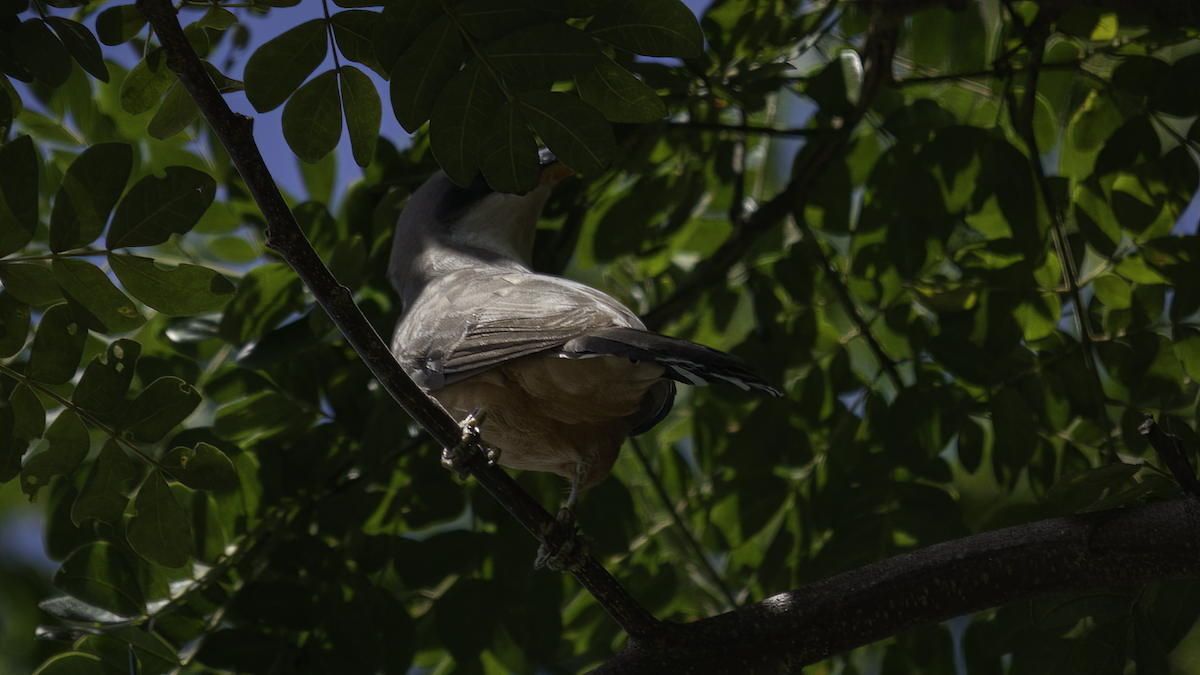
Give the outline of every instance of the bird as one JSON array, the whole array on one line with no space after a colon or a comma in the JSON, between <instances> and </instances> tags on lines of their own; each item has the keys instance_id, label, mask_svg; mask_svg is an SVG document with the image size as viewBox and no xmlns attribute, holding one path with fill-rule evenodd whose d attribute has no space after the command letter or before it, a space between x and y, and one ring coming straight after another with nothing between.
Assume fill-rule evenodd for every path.
<instances>
[{"instance_id":1,"label":"bird","mask_svg":"<svg viewBox=\"0 0 1200 675\"><path fill-rule=\"evenodd\" d=\"M572 172L544 151L540 185L523 195L494 192L481 176L463 188L439 170L410 196L396 223L388 275L404 306L390 348L407 374L454 417L464 419L481 406L487 417L478 430L485 447L498 451L498 464L512 468L556 473L570 481L571 488L559 520L569 520L582 495L609 475L625 439L649 430L669 413L679 384L724 383L774 396L781 395L738 357L693 342L648 331L636 314L607 293L570 279L534 271L531 262L537 221L554 185Z\"/></svg>"}]
</instances>

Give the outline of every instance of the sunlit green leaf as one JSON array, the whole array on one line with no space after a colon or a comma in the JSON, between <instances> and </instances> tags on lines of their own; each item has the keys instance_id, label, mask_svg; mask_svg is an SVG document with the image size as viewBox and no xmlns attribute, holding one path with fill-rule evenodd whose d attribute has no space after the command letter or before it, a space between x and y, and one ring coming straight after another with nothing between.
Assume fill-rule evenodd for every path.
<instances>
[{"instance_id":1,"label":"sunlit green leaf","mask_svg":"<svg viewBox=\"0 0 1200 675\"><path fill-rule=\"evenodd\" d=\"M141 114L154 108L176 80L176 75L169 69L165 52L160 48L148 53L126 76L121 84L119 101L123 111L133 115Z\"/></svg>"},{"instance_id":2,"label":"sunlit green leaf","mask_svg":"<svg viewBox=\"0 0 1200 675\"><path fill-rule=\"evenodd\" d=\"M172 316L184 316L202 313L219 308L231 299L235 292L234 286L218 272L202 267L184 264L167 269L160 268L151 258L109 254L108 259L113 271L126 290L139 300L159 311Z\"/></svg>"}]
</instances>

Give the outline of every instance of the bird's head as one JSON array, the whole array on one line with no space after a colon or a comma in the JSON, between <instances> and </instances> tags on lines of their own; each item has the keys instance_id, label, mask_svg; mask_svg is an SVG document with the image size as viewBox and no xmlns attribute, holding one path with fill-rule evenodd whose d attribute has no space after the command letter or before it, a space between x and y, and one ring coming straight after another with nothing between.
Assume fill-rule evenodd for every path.
<instances>
[{"instance_id":1,"label":"bird's head","mask_svg":"<svg viewBox=\"0 0 1200 675\"><path fill-rule=\"evenodd\" d=\"M480 175L467 187L457 186L441 170L434 174L410 198L398 219L389 268L389 275L401 296L406 296L441 272L451 271L458 257L474 258L486 263L515 263L528 267L531 263L537 221L554 185L571 171L544 153L539 187L524 194L506 194L493 191Z\"/></svg>"}]
</instances>

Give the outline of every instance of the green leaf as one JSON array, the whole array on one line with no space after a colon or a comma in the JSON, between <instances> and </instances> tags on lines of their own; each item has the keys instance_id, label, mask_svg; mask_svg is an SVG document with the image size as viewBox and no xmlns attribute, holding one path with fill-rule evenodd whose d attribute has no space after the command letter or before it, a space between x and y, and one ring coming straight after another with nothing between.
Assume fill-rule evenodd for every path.
<instances>
[{"instance_id":1,"label":"green leaf","mask_svg":"<svg viewBox=\"0 0 1200 675\"><path fill-rule=\"evenodd\" d=\"M1037 295L1032 295L1020 302L1013 312L1014 318L1023 331L1026 341L1034 341L1048 336L1054 332L1061 317L1061 303L1056 293L1044 293Z\"/></svg>"},{"instance_id":2,"label":"green leaf","mask_svg":"<svg viewBox=\"0 0 1200 675\"><path fill-rule=\"evenodd\" d=\"M96 19L96 30L100 40L105 45L114 46L128 41L137 35L146 24L146 20L137 9L136 6L130 4L111 7L102 11Z\"/></svg>"},{"instance_id":3,"label":"green leaf","mask_svg":"<svg viewBox=\"0 0 1200 675\"><path fill-rule=\"evenodd\" d=\"M489 185L499 192L514 193L530 191L540 185L540 168L536 139L514 103L505 102L499 109L489 126L489 132L480 145L480 168Z\"/></svg>"},{"instance_id":4,"label":"green leaf","mask_svg":"<svg viewBox=\"0 0 1200 675\"><path fill-rule=\"evenodd\" d=\"M72 395L72 402L81 409L101 414L109 412L120 403L127 392L135 372L136 361L140 355L141 345L137 342L127 339L119 339L111 342L104 354L95 356L85 369Z\"/></svg>"},{"instance_id":5,"label":"green leaf","mask_svg":"<svg viewBox=\"0 0 1200 675\"><path fill-rule=\"evenodd\" d=\"M375 52L383 69L390 73L402 53L407 50L428 25L445 14L438 0L411 0L401 3L387 3L372 34L372 40Z\"/></svg>"},{"instance_id":6,"label":"green leaf","mask_svg":"<svg viewBox=\"0 0 1200 675\"><path fill-rule=\"evenodd\" d=\"M461 186L469 185L479 172L479 149L486 135L495 112L504 100L499 87L484 69L481 61L477 59L469 63L446 84L433 109L429 127L430 147L439 164L451 180Z\"/></svg>"},{"instance_id":7,"label":"green leaf","mask_svg":"<svg viewBox=\"0 0 1200 675\"><path fill-rule=\"evenodd\" d=\"M77 528L84 520L91 518L110 525L115 525L120 522L129 500L125 493L131 481L138 476L132 461L111 437L104 445L96 459L92 464L84 484L71 507L71 520Z\"/></svg>"},{"instance_id":8,"label":"green leaf","mask_svg":"<svg viewBox=\"0 0 1200 675\"><path fill-rule=\"evenodd\" d=\"M611 127L602 114L576 97L565 93L545 91L534 91L520 94L517 99L521 112L548 147L563 164L581 174L594 176L600 173L611 163L615 145Z\"/></svg>"},{"instance_id":9,"label":"green leaf","mask_svg":"<svg viewBox=\"0 0 1200 675\"><path fill-rule=\"evenodd\" d=\"M106 249L156 245L167 241L171 234L181 234L190 230L201 218L215 196L216 184L213 178L206 173L184 166L168 166L163 177L149 175L136 182L118 206L106 239Z\"/></svg>"},{"instance_id":10,"label":"green leaf","mask_svg":"<svg viewBox=\"0 0 1200 675\"><path fill-rule=\"evenodd\" d=\"M621 123L647 123L663 118L668 114L666 107L653 89L629 72L609 59L604 58L598 60L591 71L577 76L576 80L580 97L603 114L609 121Z\"/></svg>"},{"instance_id":11,"label":"green leaf","mask_svg":"<svg viewBox=\"0 0 1200 675\"><path fill-rule=\"evenodd\" d=\"M235 293L234 286L218 272L202 267L184 264L163 270L153 259L135 256L120 255L110 253L108 259L113 271L126 290L143 303L159 311L172 316L185 316L203 313L219 308L229 301Z\"/></svg>"},{"instance_id":12,"label":"green leaf","mask_svg":"<svg viewBox=\"0 0 1200 675\"><path fill-rule=\"evenodd\" d=\"M125 410L116 426L124 433L141 442L150 443L158 441L188 417L200 404L202 397L194 387L180 378L168 376L158 378L143 390Z\"/></svg>"},{"instance_id":13,"label":"green leaf","mask_svg":"<svg viewBox=\"0 0 1200 675\"><path fill-rule=\"evenodd\" d=\"M588 72L604 57L599 47L589 36L579 29L563 24L551 24L529 28L508 35L490 44L484 52L489 63L505 75L521 83L534 84L566 79Z\"/></svg>"},{"instance_id":14,"label":"green leaf","mask_svg":"<svg viewBox=\"0 0 1200 675\"><path fill-rule=\"evenodd\" d=\"M9 395L7 405L13 412L12 436L20 443L27 444L32 441L41 438L45 430L45 410L41 402L33 391L27 384L21 383L16 386Z\"/></svg>"},{"instance_id":15,"label":"green leaf","mask_svg":"<svg viewBox=\"0 0 1200 675\"><path fill-rule=\"evenodd\" d=\"M63 43L52 33L44 20L37 18L31 18L22 23L10 33L12 50L20 56L20 63L36 78L51 87L57 87L66 82L71 73L72 63L70 55Z\"/></svg>"},{"instance_id":16,"label":"green leaf","mask_svg":"<svg viewBox=\"0 0 1200 675\"><path fill-rule=\"evenodd\" d=\"M52 251L59 252L90 244L101 234L112 210L125 188L133 165L133 147L126 143L114 142L93 145L78 156L67 169L56 195L50 219L50 246Z\"/></svg>"},{"instance_id":17,"label":"green leaf","mask_svg":"<svg viewBox=\"0 0 1200 675\"><path fill-rule=\"evenodd\" d=\"M1098 277L1093 281L1095 294L1098 299L1111 309L1129 309L1131 305L1131 290L1128 283L1115 274L1106 274Z\"/></svg>"},{"instance_id":18,"label":"green leaf","mask_svg":"<svg viewBox=\"0 0 1200 675\"><path fill-rule=\"evenodd\" d=\"M390 92L394 114L403 128L410 133L415 133L429 117L437 99L444 86L460 69L463 59L463 48L458 29L448 16L435 21L424 30L411 47L403 53L392 70Z\"/></svg>"},{"instance_id":19,"label":"green leaf","mask_svg":"<svg viewBox=\"0 0 1200 675\"><path fill-rule=\"evenodd\" d=\"M290 399L285 395L277 392L269 391L241 399L218 410L216 414L214 430L220 437L235 440L240 440L283 428L294 423L304 415L303 411Z\"/></svg>"},{"instance_id":20,"label":"green leaf","mask_svg":"<svg viewBox=\"0 0 1200 675\"><path fill-rule=\"evenodd\" d=\"M145 603L134 572L134 568L119 547L114 544L102 541L87 544L72 552L53 576L53 582L56 587L90 604L122 616L132 617L145 614Z\"/></svg>"},{"instance_id":21,"label":"green leaf","mask_svg":"<svg viewBox=\"0 0 1200 675\"><path fill-rule=\"evenodd\" d=\"M267 112L283 104L324 60L327 50L327 39L324 19L315 19L294 27L259 47L246 62L244 78L247 99L258 112Z\"/></svg>"},{"instance_id":22,"label":"green leaf","mask_svg":"<svg viewBox=\"0 0 1200 675\"><path fill-rule=\"evenodd\" d=\"M79 22L59 17L49 17L45 20L53 28L71 56L83 69L97 79L105 83L109 82L109 75L100 46L95 37L84 25Z\"/></svg>"},{"instance_id":23,"label":"green leaf","mask_svg":"<svg viewBox=\"0 0 1200 675\"><path fill-rule=\"evenodd\" d=\"M165 52L160 48L150 52L131 70L127 73L120 86L119 99L120 108L131 115L138 115L154 108L177 79L176 75L169 69Z\"/></svg>"},{"instance_id":24,"label":"green leaf","mask_svg":"<svg viewBox=\"0 0 1200 675\"><path fill-rule=\"evenodd\" d=\"M27 449L27 444L18 442L14 436L15 416L13 409L9 405L0 406L0 485L16 477L20 474L23 456Z\"/></svg>"},{"instance_id":25,"label":"green leaf","mask_svg":"<svg viewBox=\"0 0 1200 675\"><path fill-rule=\"evenodd\" d=\"M229 10L219 6L215 5L210 7L206 14L196 22L200 27L211 28L220 31L226 30L238 22L235 14Z\"/></svg>"},{"instance_id":26,"label":"green leaf","mask_svg":"<svg viewBox=\"0 0 1200 675\"><path fill-rule=\"evenodd\" d=\"M376 28L382 20L381 14L373 11L351 10L336 13L330 18L338 48L347 59L363 64L385 79L389 77L389 68L384 67L377 58L372 38Z\"/></svg>"},{"instance_id":27,"label":"green leaf","mask_svg":"<svg viewBox=\"0 0 1200 675\"><path fill-rule=\"evenodd\" d=\"M285 106L282 117L282 130L289 147L301 160L311 164L320 160L337 146L342 132L342 113L336 72L331 70L317 76L300 88Z\"/></svg>"},{"instance_id":28,"label":"green leaf","mask_svg":"<svg viewBox=\"0 0 1200 675\"><path fill-rule=\"evenodd\" d=\"M43 306L63 299L49 267L39 263L10 263L0 265L0 283L17 300L30 306Z\"/></svg>"},{"instance_id":29,"label":"green leaf","mask_svg":"<svg viewBox=\"0 0 1200 675\"><path fill-rule=\"evenodd\" d=\"M490 0L467 0L454 5L454 14L459 24L466 28L468 32L484 41L494 40L514 31L536 24L544 24L562 20L565 15L560 4L552 1L540 0L519 0L501 3Z\"/></svg>"},{"instance_id":30,"label":"green leaf","mask_svg":"<svg viewBox=\"0 0 1200 675\"><path fill-rule=\"evenodd\" d=\"M109 675L110 671L103 664L99 656L77 651L71 651L54 655L46 660L38 669L34 671L33 675Z\"/></svg>"},{"instance_id":31,"label":"green leaf","mask_svg":"<svg viewBox=\"0 0 1200 675\"><path fill-rule=\"evenodd\" d=\"M200 111L188 92L181 84L176 82L167 93L162 104L155 113L148 125L147 132L152 138L164 140L183 131L200 117Z\"/></svg>"},{"instance_id":32,"label":"green leaf","mask_svg":"<svg viewBox=\"0 0 1200 675\"><path fill-rule=\"evenodd\" d=\"M90 441L87 428L74 410L65 407L59 414L45 434L47 449L31 456L25 463L21 471L21 488L29 497L31 502L36 501L38 491L49 484L50 478L56 475L71 476L86 458L90 447Z\"/></svg>"},{"instance_id":33,"label":"green leaf","mask_svg":"<svg viewBox=\"0 0 1200 675\"><path fill-rule=\"evenodd\" d=\"M227 490L236 489L239 485L239 480L233 464L223 452L210 444L201 442L196 444L194 448L178 447L170 451L160 462L163 469L189 488L200 490Z\"/></svg>"},{"instance_id":34,"label":"green leaf","mask_svg":"<svg viewBox=\"0 0 1200 675\"><path fill-rule=\"evenodd\" d=\"M68 304L75 313L91 330L106 334L121 333L136 329L145 324L146 318L141 315L132 301L114 285L104 273L94 265L85 261L67 258L52 259L51 265L55 278L63 292Z\"/></svg>"},{"instance_id":35,"label":"green leaf","mask_svg":"<svg viewBox=\"0 0 1200 675\"><path fill-rule=\"evenodd\" d=\"M302 308L303 287L293 270L284 263L272 263L251 269L242 279L238 286L237 295L225 310L221 320L220 333L222 338L239 346L258 338L274 327L289 314Z\"/></svg>"},{"instance_id":36,"label":"green leaf","mask_svg":"<svg viewBox=\"0 0 1200 675\"><path fill-rule=\"evenodd\" d=\"M27 341L31 318L31 313L28 305L17 300L8 289L0 291L0 358L6 358L21 351Z\"/></svg>"},{"instance_id":37,"label":"green leaf","mask_svg":"<svg viewBox=\"0 0 1200 675\"><path fill-rule=\"evenodd\" d=\"M191 553L191 531L185 512L179 504L159 469L154 469L141 486L134 501L134 516L128 523L126 534L129 543L137 553L154 563L168 568L177 568L185 566Z\"/></svg>"},{"instance_id":38,"label":"green leaf","mask_svg":"<svg viewBox=\"0 0 1200 675\"><path fill-rule=\"evenodd\" d=\"M51 307L45 312L39 322L30 352L30 356L26 368L26 376L35 381L48 384L60 384L68 381L74 376L82 355L83 349L87 336L87 328L77 321L75 314L67 304L60 304Z\"/></svg>"},{"instance_id":39,"label":"green leaf","mask_svg":"<svg viewBox=\"0 0 1200 675\"><path fill-rule=\"evenodd\" d=\"M618 47L644 56L694 58L702 54L704 41L699 25L693 12L681 0L619 0L610 4L587 24L588 34Z\"/></svg>"},{"instance_id":40,"label":"green leaf","mask_svg":"<svg viewBox=\"0 0 1200 675\"><path fill-rule=\"evenodd\" d=\"M1019 392L1011 387L1000 390L989 402L994 433L993 462L996 475L1004 480L1015 480L1015 476L1023 469L1033 455L1038 438L1036 424L1030 421L1036 419L1033 412ZM1001 468L1008 468L1007 473Z\"/></svg>"},{"instance_id":41,"label":"green leaf","mask_svg":"<svg viewBox=\"0 0 1200 675\"><path fill-rule=\"evenodd\" d=\"M378 138L382 115L381 102L375 86L367 75L355 68L344 65L339 72L342 97L342 104L351 143L352 152L356 163L362 167L368 166L373 156Z\"/></svg>"},{"instance_id":42,"label":"green leaf","mask_svg":"<svg viewBox=\"0 0 1200 675\"><path fill-rule=\"evenodd\" d=\"M0 257L19 250L31 240L38 224L38 176L39 172L37 156L32 140L29 136L20 136L0 147Z\"/></svg>"}]
</instances>

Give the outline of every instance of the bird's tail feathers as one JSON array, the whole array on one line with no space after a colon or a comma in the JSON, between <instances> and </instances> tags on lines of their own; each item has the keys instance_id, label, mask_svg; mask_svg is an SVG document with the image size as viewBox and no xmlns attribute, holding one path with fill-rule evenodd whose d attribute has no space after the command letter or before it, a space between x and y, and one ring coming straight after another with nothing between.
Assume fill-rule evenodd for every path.
<instances>
[{"instance_id":1,"label":"bird's tail feathers","mask_svg":"<svg viewBox=\"0 0 1200 675\"><path fill-rule=\"evenodd\" d=\"M730 384L747 391L752 390L778 396L782 394L754 373L749 363L736 356L689 341L631 328L614 327L599 330L572 340L563 346L561 354L564 358L586 358L598 356L617 356L639 361L650 361L666 367L666 376L678 382L700 386L715 382Z\"/></svg>"}]
</instances>

